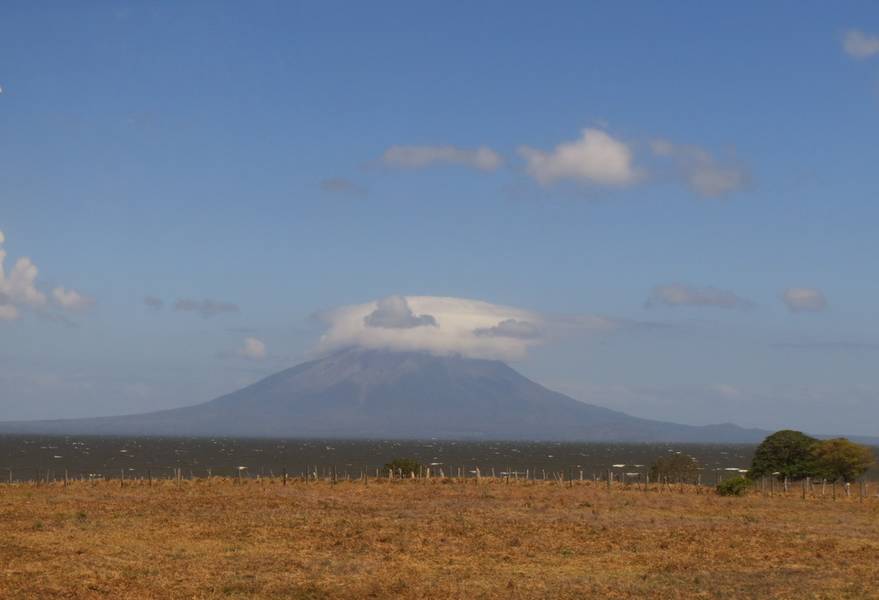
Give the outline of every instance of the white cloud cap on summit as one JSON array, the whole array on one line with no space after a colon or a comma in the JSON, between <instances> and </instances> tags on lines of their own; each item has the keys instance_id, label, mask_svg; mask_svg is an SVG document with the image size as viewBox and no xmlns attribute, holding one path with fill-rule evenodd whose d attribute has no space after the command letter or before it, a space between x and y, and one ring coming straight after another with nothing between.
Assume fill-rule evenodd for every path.
<instances>
[{"instance_id":1,"label":"white cloud cap on summit","mask_svg":"<svg viewBox=\"0 0 879 600\"><path fill-rule=\"evenodd\" d=\"M825 296L821 290L813 288L788 288L782 293L782 298L789 311L794 312L819 312L827 309L827 301Z\"/></svg>"},{"instance_id":2,"label":"white cloud cap on summit","mask_svg":"<svg viewBox=\"0 0 879 600\"><path fill-rule=\"evenodd\" d=\"M450 145L430 146L417 146L395 145L387 149L382 156L382 160L385 165L400 168L419 169L438 164L450 164L464 166L484 171L492 171L502 166L503 160L500 155L490 148L483 146L473 149L462 148Z\"/></svg>"},{"instance_id":3,"label":"white cloud cap on summit","mask_svg":"<svg viewBox=\"0 0 879 600\"><path fill-rule=\"evenodd\" d=\"M633 152L627 144L611 136L603 130L588 128L583 130L581 139L559 144L550 153L527 146L520 146L519 154L526 162L526 172L544 186L562 180L570 180L607 186L626 186L637 182L643 178L643 172L634 165Z\"/></svg>"},{"instance_id":4,"label":"white cloud cap on summit","mask_svg":"<svg viewBox=\"0 0 879 600\"><path fill-rule=\"evenodd\" d=\"M862 59L869 58L879 53L879 36L867 34L859 30L848 30L843 37L843 48L847 54L855 58Z\"/></svg>"},{"instance_id":5,"label":"white cloud cap on summit","mask_svg":"<svg viewBox=\"0 0 879 600\"><path fill-rule=\"evenodd\" d=\"M319 342L319 351L328 351L349 346L360 346L370 348L384 348L400 351L425 351L437 354L458 354L469 357L510 359L521 358L529 346L540 341L537 336L489 335L477 333L500 327L500 333L513 331L508 326L500 325L507 321L525 322L538 325L542 320L540 315L526 310L462 298L426 296L392 296L392 300L387 299L325 311L317 316L329 327ZM388 317L392 313L403 320L391 322L398 326L380 326L370 325L370 317L380 314ZM413 319L423 319L420 324L414 324ZM428 323L428 316L434 324Z\"/></svg>"}]
</instances>

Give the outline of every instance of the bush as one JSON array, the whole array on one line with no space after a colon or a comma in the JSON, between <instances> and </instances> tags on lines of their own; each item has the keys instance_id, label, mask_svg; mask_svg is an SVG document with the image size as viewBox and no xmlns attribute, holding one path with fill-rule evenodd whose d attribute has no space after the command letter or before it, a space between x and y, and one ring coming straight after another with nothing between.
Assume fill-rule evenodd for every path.
<instances>
[{"instance_id":1,"label":"bush","mask_svg":"<svg viewBox=\"0 0 879 600\"><path fill-rule=\"evenodd\" d=\"M401 473L403 477L409 477L413 473L417 475L421 469L421 465L413 459L403 458L397 458L384 465L384 469L392 471L395 475Z\"/></svg>"},{"instance_id":2,"label":"bush","mask_svg":"<svg viewBox=\"0 0 879 600\"><path fill-rule=\"evenodd\" d=\"M752 481L745 477L739 476L723 481L717 485L717 493L722 496L743 496L751 485Z\"/></svg>"},{"instance_id":3,"label":"bush","mask_svg":"<svg viewBox=\"0 0 879 600\"><path fill-rule=\"evenodd\" d=\"M654 462L650 469L650 478L654 481L660 481L662 477L666 477L674 481L694 481L698 473L699 466L695 459L688 455L680 453L674 453L659 458Z\"/></svg>"}]
</instances>

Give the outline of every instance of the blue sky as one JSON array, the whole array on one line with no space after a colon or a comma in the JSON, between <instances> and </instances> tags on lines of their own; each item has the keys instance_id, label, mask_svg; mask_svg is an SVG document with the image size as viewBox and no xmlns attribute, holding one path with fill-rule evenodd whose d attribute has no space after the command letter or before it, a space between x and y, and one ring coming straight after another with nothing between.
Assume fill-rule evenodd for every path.
<instances>
[{"instance_id":1,"label":"blue sky","mask_svg":"<svg viewBox=\"0 0 879 600\"><path fill-rule=\"evenodd\" d=\"M536 380L585 400L642 416L694 423L729 421L766 428L788 426L826 433L879 434L879 344L875 143L879 112L879 12L873 3L671 4L379 3L136 3L42 4L19 2L0 8L0 215L7 278L0 292L0 416L11 419L123 413L202 402L328 349L326 331L355 335L320 316L397 295L472 299L525 311L539 336L498 335L497 354ZM39 269L35 279L13 284L10 274L21 256ZM437 328L423 330L427 350ZM446 324L461 316L446 306Z\"/></svg>"}]
</instances>

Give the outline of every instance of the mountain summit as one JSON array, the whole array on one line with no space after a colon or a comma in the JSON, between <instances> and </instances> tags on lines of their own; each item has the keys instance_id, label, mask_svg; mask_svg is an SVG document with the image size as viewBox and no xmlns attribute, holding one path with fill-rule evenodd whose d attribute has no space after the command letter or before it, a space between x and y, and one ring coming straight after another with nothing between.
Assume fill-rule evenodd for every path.
<instances>
[{"instance_id":1,"label":"mountain summit","mask_svg":"<svg viewBox=\"0 0 879 600\"><path fill-rule=\"evenodd\" d=\"M145 414L114 417L0 424L0 431L69 434L346 438L392 438L505 439L599 441L751 442L761 440L765 432L728 425L689 426L643 419L581 402L537 384L502 362L422 353L351 348L277 373L242 389L203 404Z\"/></svg>"}]
</instances>

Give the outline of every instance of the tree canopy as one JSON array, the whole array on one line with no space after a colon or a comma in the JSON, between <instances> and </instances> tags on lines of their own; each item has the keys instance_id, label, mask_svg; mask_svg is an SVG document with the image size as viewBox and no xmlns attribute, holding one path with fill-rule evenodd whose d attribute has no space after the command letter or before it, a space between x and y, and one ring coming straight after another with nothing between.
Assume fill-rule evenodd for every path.
<instances>
[{"instance_id":1,"label":"tree canopy","mask_svg":"<svg viewBox=\"0 0 879 600\"><path fill-rule=\"evenodd\" d=\"M816 465L816 475L832 481L841 480L847 482L855 481L868 470L875 461L874 455L871 449L865 446L854 443L844 438L837 438L823 441L816 444L813 448L813 453Z\"/></svg>"},{"instance_id":2,"label":"tree canopy","mask_svg":"<svg viewBox=\"0 0 879 600\"><path fill-rule=\"evenodd\" d=\"M798 479L814 475L815 469L812 448L819 441L799 431L789 430L781 430L770 435L757 447L749 474L751 478L774 475L794 479Z\"/></svg>"},{"instance_id":3,"label":"tree canopy","mask_svg":"<svg viewBox=\"0 0 879 600\"><path fill-rule=\"evenodd\" d=\"M782 430L767 437L757 448L749 474L751 478L774 475L794 479L801 479L806 477L823 478L833 481L840 480L851 482L863 475L875 461L875 457L871 449L843 438L838 438L820 441L798 431Z\"/></svg>"}]
</instances>

